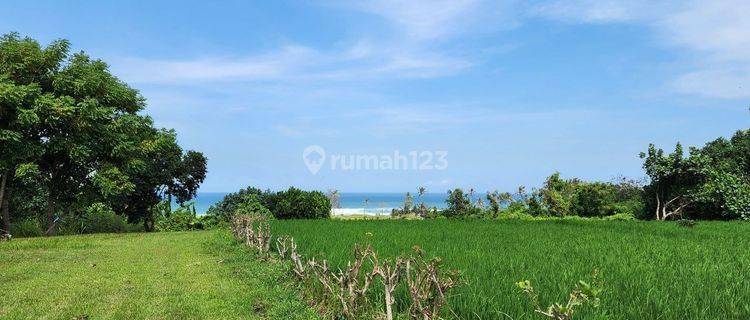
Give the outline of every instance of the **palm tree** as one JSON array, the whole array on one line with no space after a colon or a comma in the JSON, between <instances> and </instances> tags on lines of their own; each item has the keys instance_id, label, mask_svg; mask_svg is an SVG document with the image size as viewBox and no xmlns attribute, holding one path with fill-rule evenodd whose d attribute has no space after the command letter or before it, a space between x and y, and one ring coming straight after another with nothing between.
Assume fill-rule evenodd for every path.
<instances>
[{"instance_id":1,"label":"palm tree","mask_svg":"<svg viewBox=\"0 0 750 320\"><path fill-rule=\"evenodd\" d=\"M334 189L330 189L329 192L329 198L331 202L332 208L339 208L341 207L340 200L340 194L338 190Z\"/></svg>"},{"instance_id":2,"label":"palm tree","mask_svg":"<svg viewBox=\"0 0 750 320\"><path fill-rule=\"evenodd\" d=\"M425 215L426 207L423 201L422 200L423 195L426 194L426 189L424 186L420 186L419 188L418 186L418 196L420 204L419 209L417 213L418 215L423 216Z\"/></svg>"}]
</instances>

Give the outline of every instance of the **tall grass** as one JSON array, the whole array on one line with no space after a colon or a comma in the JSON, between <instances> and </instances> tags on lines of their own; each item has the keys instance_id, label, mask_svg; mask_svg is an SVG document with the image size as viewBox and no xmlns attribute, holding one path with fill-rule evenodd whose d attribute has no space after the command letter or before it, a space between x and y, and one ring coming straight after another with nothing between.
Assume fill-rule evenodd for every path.
<instances>
[{"instance_id":1,"label":"tall grass","mask_svg":"<svg viewBox=\"0 0 750 320\"><path fill-rule=\"evenodd\" d=\"M457 221L443 220L421 221L369 221L302 220L273 222L273 234L290 235L296 239L303 254L324 256L335 265L341 265L351 258L354 243L371 243L382 258L408 253L417 244L429 254L442 257L447 267L462 270L466 284L456 289L450 301L455 315L463 319L530 319L537 318L530 303L513 282L529 279L539 292L542 305L565 301L571 288L594 269L600 269L605 289L600 308L583 308L576 317L589 319L750 319L750 224L737 222L702 222L694 228L682 228L673 223L601 221ZM400 291L397 306L404 309L406 297Z\"/></svg>"}]
</instances>

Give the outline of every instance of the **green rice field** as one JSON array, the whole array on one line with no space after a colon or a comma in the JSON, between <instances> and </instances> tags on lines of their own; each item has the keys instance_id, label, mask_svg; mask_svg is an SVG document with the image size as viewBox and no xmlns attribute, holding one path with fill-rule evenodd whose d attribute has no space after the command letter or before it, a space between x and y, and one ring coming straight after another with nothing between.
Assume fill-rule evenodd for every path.
<instances>
[{"instance_id":1,"label":"green rice field","mask_svg":"<svg viewBox=\"0 0 750 320\"><path fill-rule=\"evenodd\" d=\"M387 220L375 221L299 220L273 222L273 232L277 235L292 235L300 245L301 252L307 256L323 256L339 267L351 257L354 243L371 243L381 258L410 253L412 246L418 245L430 254L443 258L446 267L462 270L465 283L453 292L450 302L453 314L446 312L447 316L465 319L539 319L529 301L513 283L521 280L530 280L540 294L542 305L566 301L571 288L581 279L585 279L593 269L599 269L605 290L599 308L584 307L575 317L579 319L749 319L750 313L750 223L701 222L693 228L680 227L671 222L562 221L460 221L438 220L419 221ZM400 309L405 308L406 294L402 289L398 298Z\"/></svg>"}]
</instances>

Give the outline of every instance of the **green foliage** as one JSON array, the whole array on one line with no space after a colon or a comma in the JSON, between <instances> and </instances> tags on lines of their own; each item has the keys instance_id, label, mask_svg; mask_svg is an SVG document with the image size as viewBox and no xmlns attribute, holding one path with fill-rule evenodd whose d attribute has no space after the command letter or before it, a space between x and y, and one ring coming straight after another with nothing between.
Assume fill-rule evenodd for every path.
<instances>
[{"instance_id":1,"label":"green foliage","mask_svg":"<svg viewBox=\"0 0 750 320\"><path fill-rule=\"evenodd\" d=\"M683 157L681 147L678 143L675 153L664 155L663 151L651 145L647 154L642 154L645 169L651 180L646 190L649 209L656 211L656 219L662 220L673 215L698 219L750 219L750 130L739 130L730 139L720 138L710 142L701 148L691 148L689 157Z\"/></svg>"},{"instance_id":2,"label":"green foliage","mask_svg":"<svg viewBox=\"0 0 750 320\"><path fill-rule=\"evenodd\" d=\"M651 182L645 189L646 193L646 197L649 201L649 207L652 207L656 213L654 218L657 220L664 220L674 215L681 215L683 211L691 202L690 194L697 183L694 174L694 169L690 160L684 157L683 147L678 142L673 153L667 154L661 149L657 149L653 144L649 145L647 153L641 153L640 157L644 160L643 167Z\"/></svg>"},{"instance_id":3,"label":"green foliage","mask_svg":"<svg viewBox=\"0 0 750 320\"><path fill-rule=\"evenodd\" d=\"M571 212L583 217L599 217L614 214L612 205L615 201L614 197L615 191L614 186L610 184L597 182L591 183L580 183L574 187L574 192L571 207Z\"/></svg>"},{"instance_id":4,"label":"green foliage","mask_svg":"<svg viewBox=\"0 0 750 320\"><path fill-rule=\"evenodd\" d=\"M249 188L242 189L237 192L228 194L220 201L210 206L206 213L207 216L215 217L219 220L228 222L237 211L240 205L246 201L249 196L256 196L264 205L267 204L265 195L270 194L270 190L264 193L262 190L252 187L247 187Z\"/></svg>"},{"instance_id":5,"label":"green foliage","mask_svg":"<svg viewBox=\"0 0 750 320\"><path fill-rule=\"evenodd\" d=\"M126 216L132 222L143 221L150 225L152 208L167 195L174 195L179 202L184 202L195 196L198 187L205 178L206 159L200 153L189 151L185 153L178 145L174 131L155 128L152 119L139 114L145 107L145 100L138 92L111 74L105 62L91 58L82 52L70 54L68 41L58 40L45 47L31 38L22 38L15 32L0 37L0 151L0 176L10 178L4 194L9 197L11 220L18 221L44 214L47 226L59 217L67 218L77 216L94 204L101 203Z\"/></svg>"},{"instance_id":6,"label":"green foliage","mask_svg":"<svg viewBox=\"0 0 750 320\"><path fill-rule=\"evenodd\" d=\"M115 233L128 232L134 229L134 226L128 224L125 217L118 215L108 206L102 203L94 203L88 207L80 214L67 216L63 218L58 227L59 234L80 234L103 233Z\"/></svg>"},{"instance_id":7,"label":"green foliage","mask_svg":"<svg viewBox=\"0 0 750 320\"><path fill-rule=\"evenodd\" d=\"M474 216L479 214L481 210L475 207L470 198L462 189L456 187L456 189L448 191L448 196L446 200L447 208L441 213L448 218L465 218Z\"/></svg>"},{"instance_id":8,"label":"green foliage","mask_svg":"<svg viewBox=\"0 0 750 320\"><path fill-rule=\"evenodd\" d=\"M598 270L593 270L591 283L580 281L568 296L569 298L566 304L554 303L545 309L541 308L538 295L534 288L529 280L516 282L516 286L520 288L528 297L534 307L536 312L550 319L559 320L569 320L580 306L586 305L590 305L594 307L598 307L600 302L600 296L603 290L603 283L598 277Z\"/></svg>"},{"instance_id":9,"label":"green foliage","mask_svg":"<svg viewBox=\"0 0 750 320\"><path fill-rule=\"evenodd\" d=\"M606 221L633 221L637 219L634 215L627 213L619 213L608 216L601 218Z\"/></svg>"},{"instance_id":10,"label":"green foliage","mask_svg":"<svg viewBox=\"0 0 750 320\"><path fill-rule=\"evenodd\" d=\"M83 227L80 233L109 233L122 232L126 231L127 222L123 217L118 215L109 207L101 203L96 203L88 207L83 218Z\"/></svg>"},{"instance_id":11,"label":"green foliage","mask_svg":"<svg viewBox=\"0 0 750 320\"><path fill-rule=\"evenodd\" d=\"M31 218L29 219L25 219L18 223L10 225L10 233L14 238L27 237L34 237L41 236L44 232L38 220Z\"/></svg>"},{"instance_id":12,"label":"green foliage","mask_svg":"<svg viewBox=\"0 0 750 320\"><path fill-rule=\"evenodd\" d=\"M259 195L255 194L245 194L242 198L242 202L238 203L236 208L235 214L250 216L255 217L274 218L274 217L270 210L266 208L263 204L261 199Z\"/></svg>"},{"instance_id":13,"label":"green foliage","mask_svg":"<svg viewBox=\"0 0 750 320\"><path fill-rule=\"evenodd\" d=\"M288 190L266 195L268 207L277 219L309 219L330 218L331 206L330 199L321 192L317 191L304 191L290 186Z\"/></svg>"},{"instance_id":14,"label":"green foliage","mask_svg":"<svg viewBox=\"0 0 750 320\"><path fill-rule=\"evenodd\" d=\"M235 193L229 194L221 201L211 206L206 213L209 219L228 222L234 214L239 213L255 214L268 217L268 211L275 219L308 219L329 218L331 210L331 199L320 191L305 191L292 187L285 191L276 192L264 191L252 187L248 187Z\"/></svg>"},{"instance_id":15,"label":"green foliage","mask_svg":"<svg viewBox=\"0 0 750 320\"><path fill-rule=\"evenodd\" d=\"M169 231L180 231L199 230L204 229L204 225L196 215L192 203L181 205L181 206L171 213L158 215L155 224L155 230L160 232Z\"/></svg>"}]
</instances>

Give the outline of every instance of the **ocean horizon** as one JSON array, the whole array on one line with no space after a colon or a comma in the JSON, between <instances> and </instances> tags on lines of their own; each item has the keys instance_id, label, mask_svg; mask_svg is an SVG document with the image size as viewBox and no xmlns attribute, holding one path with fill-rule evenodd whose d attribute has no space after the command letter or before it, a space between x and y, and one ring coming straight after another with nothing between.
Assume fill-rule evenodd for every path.
<instances>
[{"instance_id":1,"label":"ocean horizon","mask_svg":"<svg viewBox=\"0 0 750 320\"><path fill-rule=\"evenodd\" d=\"M340 208L333 208L333 214L368 214L373 215L386 214L390 214L393 208L403 208L406 193L386 192L342 192L340 195ZM211 206L219 202L227 195L232 192L199 192L193 201L195 206L196 212L200 215L205 214ZM412 193L414 204L424 203L429 208L445 208L446 204L447 192L445 193L426 193L420 197L414 193ZM475 199L478 197L484 195L475 195Z\"/></svg>"}]
</instances>

